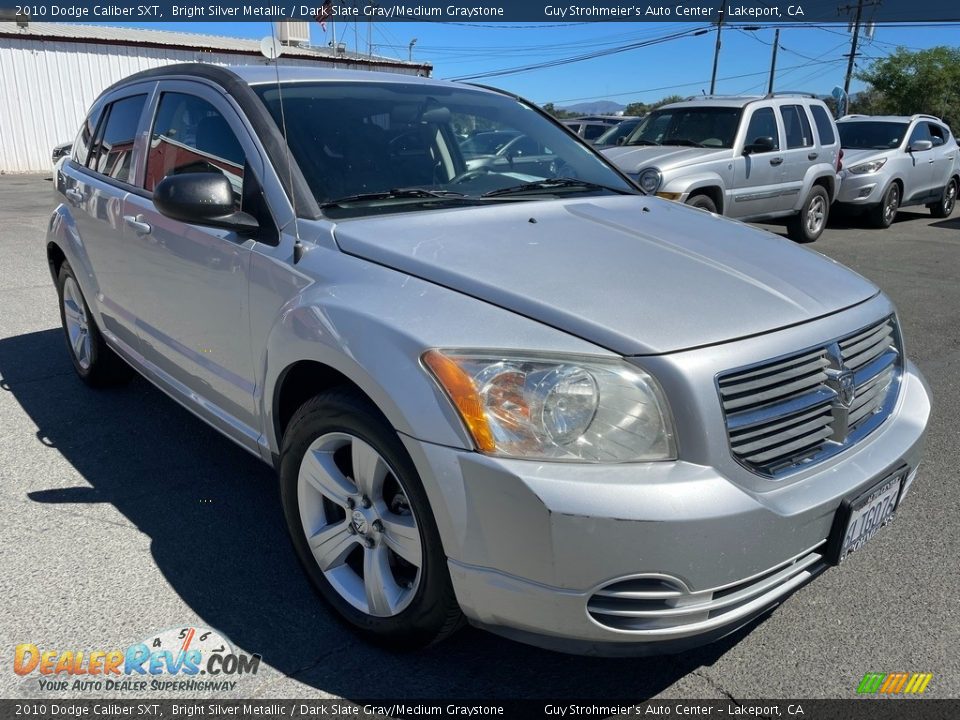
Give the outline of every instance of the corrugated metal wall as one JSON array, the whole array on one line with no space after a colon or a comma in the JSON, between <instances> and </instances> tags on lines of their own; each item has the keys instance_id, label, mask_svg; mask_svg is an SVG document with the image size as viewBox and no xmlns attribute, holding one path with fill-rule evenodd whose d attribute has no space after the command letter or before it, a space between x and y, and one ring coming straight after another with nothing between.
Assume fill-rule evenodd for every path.
<instances>
[{"instance_id":1,"label":"corrugated metal wall","mask_svg":"<svg viewBox=\"0 0 960 720\"><path fill-rule=\"evenodd\" d=\"M101 91L113 83L137 71L177 62L203 62L221 65L263 64L264 60L255 56L226 53L71 42L0 38L0 173L48 172L52 169L51 152L55 145L73 140L88 108ZM283 63L287 65L322 66L344 66L339 63L285 57ZM368 67L372 69L398 72L397 66Z\"/></svg>"}]
</instances>

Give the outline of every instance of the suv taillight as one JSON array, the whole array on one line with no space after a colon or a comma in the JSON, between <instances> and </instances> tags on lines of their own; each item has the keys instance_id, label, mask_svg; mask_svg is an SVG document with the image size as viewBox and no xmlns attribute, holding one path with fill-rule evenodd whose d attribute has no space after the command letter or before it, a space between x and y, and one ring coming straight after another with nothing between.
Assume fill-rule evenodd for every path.
<instances>
[{"instance_id":1,"label":"suv taillight","mask_svg":"<svg viewBox=\"0 0 960 720\"><path fill-rule=\"evenodd\" d=\"M836 171L839 172L841 171L843 166L842 161L844 155L842 147L839 151L837 158Z\"/></svg>"}]
</instances>

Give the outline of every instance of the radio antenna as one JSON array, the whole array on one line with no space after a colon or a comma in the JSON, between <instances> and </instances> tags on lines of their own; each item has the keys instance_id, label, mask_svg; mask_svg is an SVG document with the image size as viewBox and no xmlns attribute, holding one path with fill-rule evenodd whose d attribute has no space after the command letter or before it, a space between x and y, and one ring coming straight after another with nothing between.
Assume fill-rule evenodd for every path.
<instances>
[{"instance_id":1,"label":"radio antenna","mask_svg":"<svg viewBox=\"0 0 960 720\"><path fill-rule=\"evenodd\" d=\"M282 52L282 48L276 36L275 26L271 25L271 36L264 38L261 42L261 53L274 64L277 89L280 108L281 127L284 140L288 174L288 183L291 203L294 215L293 219L295 240L294 245L293 260L294 264L298 263L302 257L303 251L303 245L300 238L296 200L296 195L293 182L292 157L288 139L288 134L286 122L282 88L279 71L279 58Z\"/></svg>"}]
</instances>

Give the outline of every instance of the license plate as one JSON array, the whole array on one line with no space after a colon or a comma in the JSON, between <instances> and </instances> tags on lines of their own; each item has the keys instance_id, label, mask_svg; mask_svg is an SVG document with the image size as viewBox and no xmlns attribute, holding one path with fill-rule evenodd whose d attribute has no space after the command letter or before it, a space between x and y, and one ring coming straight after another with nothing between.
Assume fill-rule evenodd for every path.
<instances>
[{"instance_id":1,"label":"license plate","mask_svg":"<svg viewBox=\"0 0 960 720\"><path fill-rule=\"evenodd\" d=\"M841 505L834 523L833 551L833 561L838 564L851 553L859 549L877 534L880 528L891 521L895 512L906 473L902 471L886 478L858 497Z\"/></svg>"}]
</instances>

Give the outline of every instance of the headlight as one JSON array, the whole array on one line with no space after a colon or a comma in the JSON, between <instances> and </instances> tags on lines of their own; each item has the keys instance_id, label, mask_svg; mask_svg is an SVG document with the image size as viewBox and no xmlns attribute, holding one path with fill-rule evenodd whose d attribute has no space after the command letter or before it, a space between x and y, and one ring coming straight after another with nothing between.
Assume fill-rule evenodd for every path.
<instances>
[{"instance_id":1,"label":"headlight","mask_svg":"<svg viewBox=\"0 0 960 720\"><path fill-rule=\"evenodd\" d=\"M457 410L479 451L507 457L592 462L620 462L676 459L674 433L662 391L652 377L626 362L578 358L552 358L491 353L478 354L431 350L423 354L423 361Z\"/></svg>"},{"instance_id":2,"label":"headlight","mask_svg":"<svg viewBox=\"0 0 960 720\"><path fill-rule=\"evenodd\" d=\"M848 170L851 174L867 174L876 172L886 164L886 158L876 160L867 162L850 167Z\"/></svg>"},{"instance_id":3,"label":"headlight","mask_svg":"<svg viewBox=\"0 0 960 720\"><path fill-rule=\"evenodd\" d=\"M662 179L661 173L656 168L647 168L640 172L638 176L637 181L642 190L649 194L654 194L659 187Z\"/></svg>"}]
</instances>

